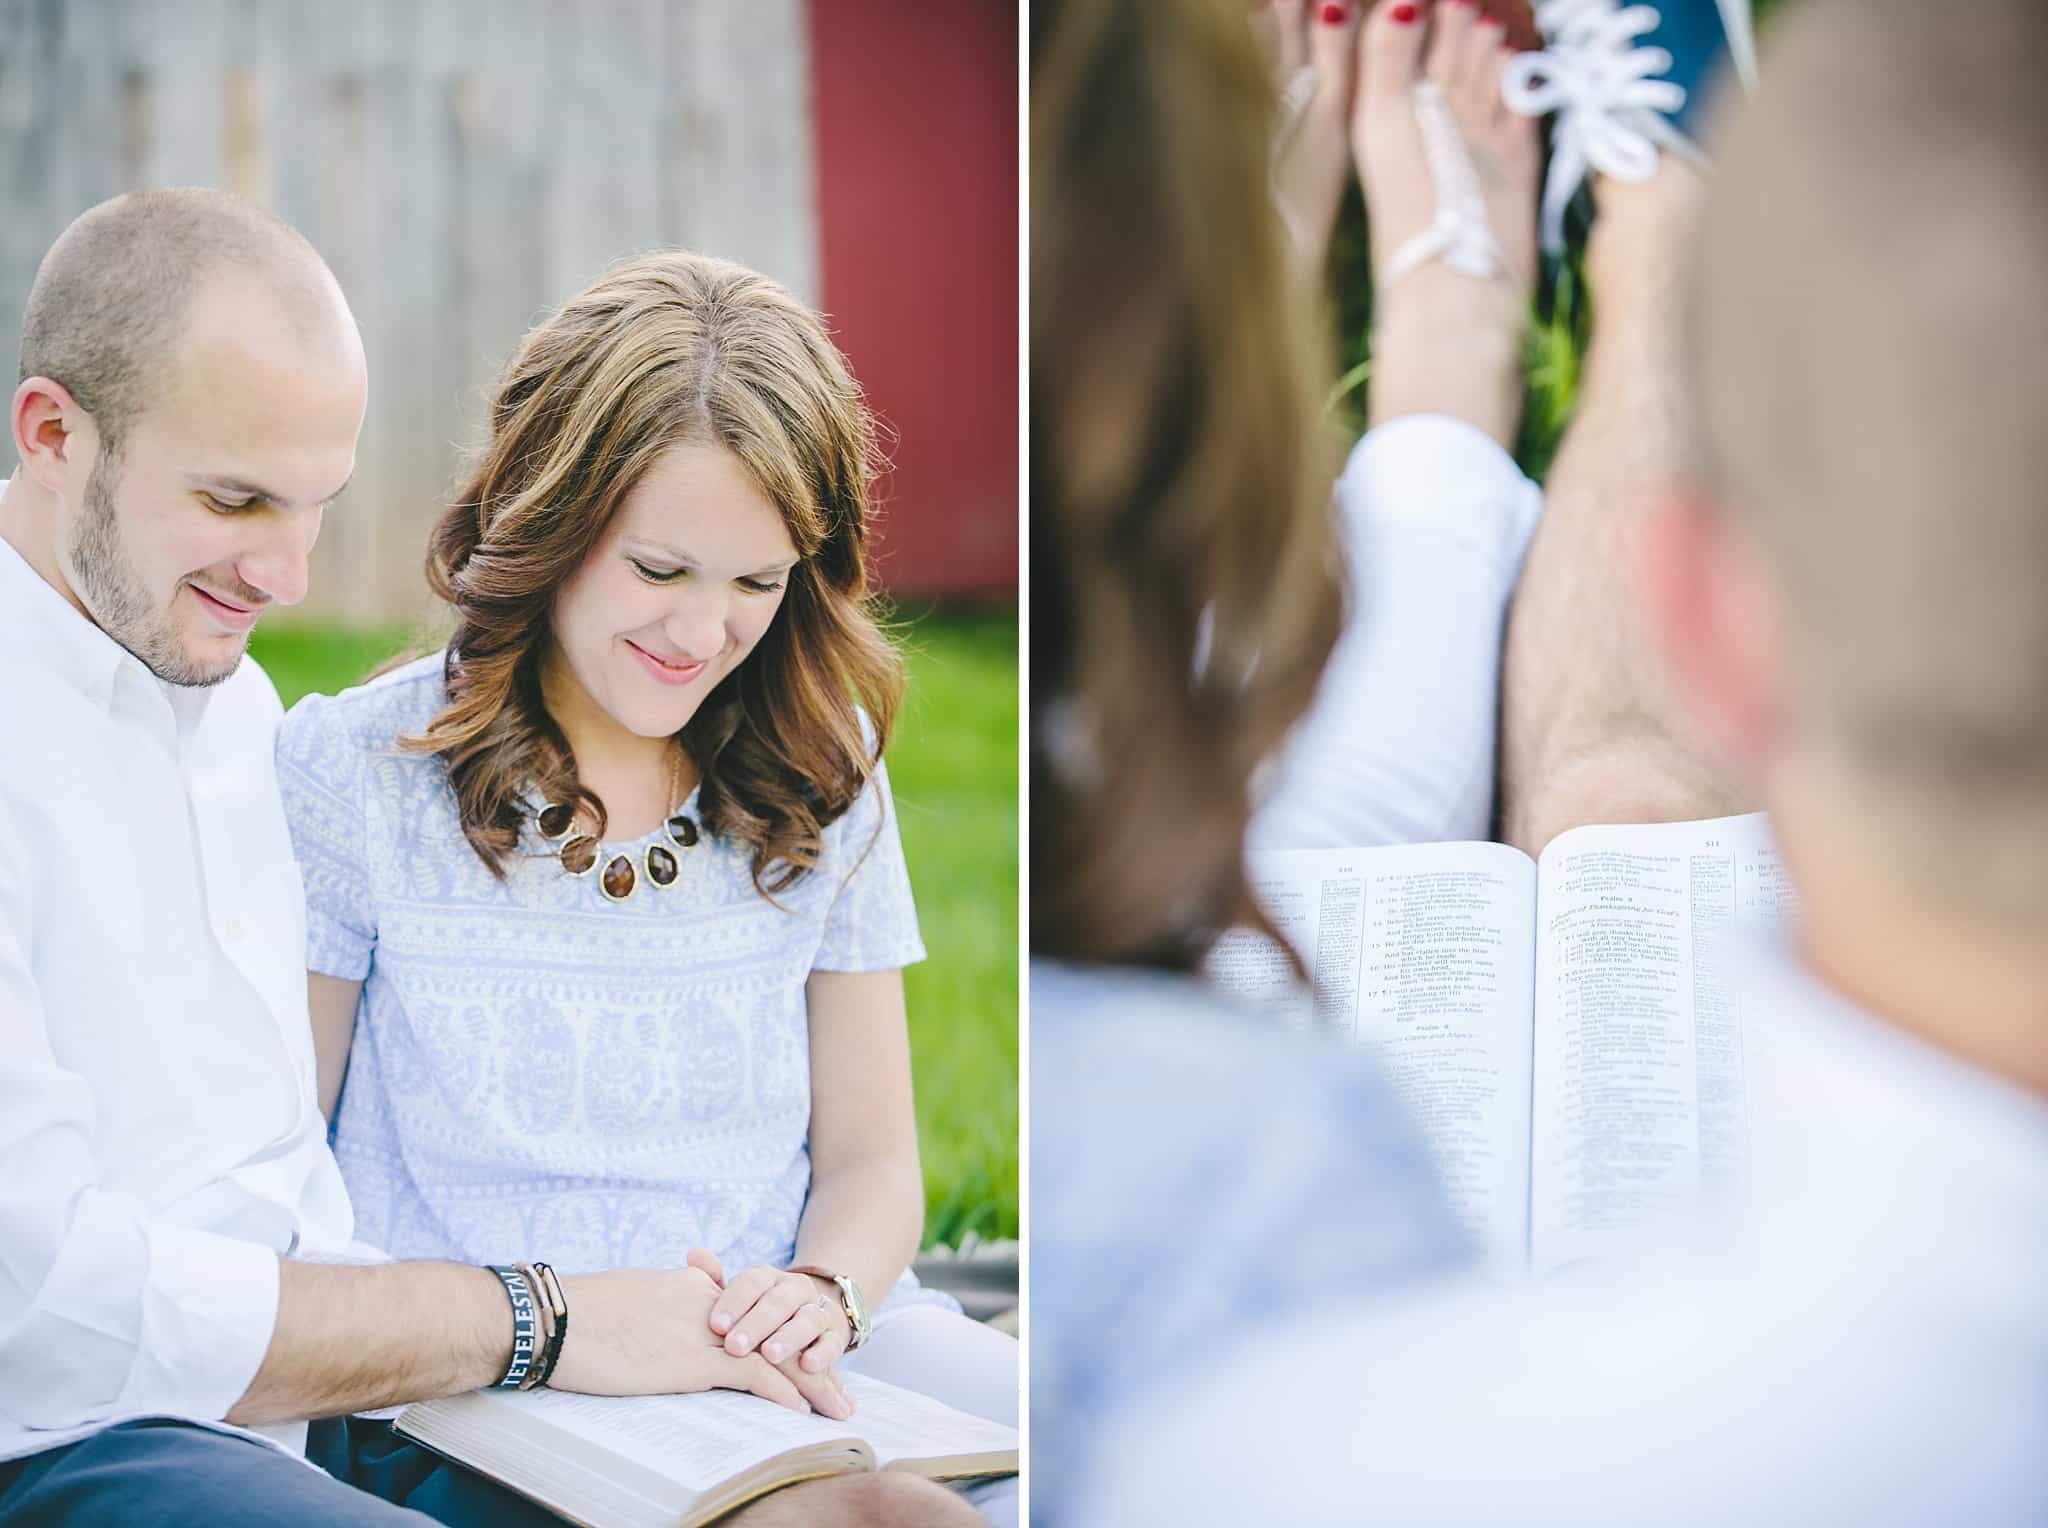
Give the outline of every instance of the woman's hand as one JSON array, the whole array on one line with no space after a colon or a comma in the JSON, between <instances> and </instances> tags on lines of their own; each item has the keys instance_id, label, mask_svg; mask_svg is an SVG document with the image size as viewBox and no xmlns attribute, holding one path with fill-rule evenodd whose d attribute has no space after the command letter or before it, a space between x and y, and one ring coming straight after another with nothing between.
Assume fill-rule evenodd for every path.
<instances>
[{"instance_id":1,"label":"woman's hand","mask_svg":"<svg viewBox=\"0 0 2048 1528\"><path fill-rule=\"evenodd\" d=\"M747 1391L788 1407L842 1420L852 1415L852 1403L832 1374L786 1362L780 1365L758 1353L723 1346L710 1326L714 1308L723 1298L713 1258L693 1253L688 1267L678 1270L619 1270L563 1279L571 1322L550 1387L605 1396L687 1392L718 1388Z\"/></svg>"},{"instance_id":2,"label":"woman's hand","mask_svg":"<svg viewBox=\"0 0 2048 1528\"><path fill-rule=\"evenodd\" d=\"M722 1339L725 1353L735 1358L756 1352L772 1365L796 1367L799 1373L823 1375L844 1351L850 1338L850 1325L836 1288L823 1279L762 1265L731 1278L709 1312L709 1331Z\"/></svg>"}]
</instances>

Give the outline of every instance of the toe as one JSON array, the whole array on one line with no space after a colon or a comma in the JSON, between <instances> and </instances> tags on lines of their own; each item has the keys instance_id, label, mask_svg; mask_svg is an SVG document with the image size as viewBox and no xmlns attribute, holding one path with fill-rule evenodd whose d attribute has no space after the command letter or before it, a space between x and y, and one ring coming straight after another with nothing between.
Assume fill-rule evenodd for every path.
<instances>
[{"instance_id":1,"label":"toe","mask_svg":"<svg viewBox=\"0 0 2048 1528\"><path fill-rule=\"evenodd\" d=\"M1295 72L1308 63L1308 46L1306 32L1310 0L1270 0L1279 82L1283 89Z\"/></svg>"},{"instance_id":2,"label":"toe","mask_svg":"<svg viewBox=\"0 0 2048 1528\"><path fill-rule=\"evenodd\" d=\"M1475 12L1470 0L1442 0L1434 12L1429 45L1423 68L1427 77L1447 92L1455 93L1465 65Z\"/></svg>"},{"instance_id":3,"label":"toe","mask_svg":"<svg viewBox=\"0 0 2048 1528\"><path fill-rule=\"evenodd\" d=\"M1490 93L1497 96L1498 60L1505 41L1505 28L1501 21L1489 13L1479 13L1469 30L1460 67L1461 86L1471 97L1473 106L1484 107L1491 105L1484 98Z\"/></svg>"},{"instance_id":4,"label":"toe","mask_svg":"<svg viewBox=\"0 0 2048 1528\"><path fill-rule=\"evenodd\" d=\"M1363 104L1404 102L1418 75L1427 30L1423 5L1414 0L1383 0L1365 21L1361 43L1361 97Z\"/></svg>"},{"instance_id":5,"label":"toe","mask_svg":"<svg viewBox=\"0 0 2048 1528\"><path fill-rule=\"evenodd\" d=\"M1249 13L1250 27L1262 58L1266 60L1270 72L1277 74L1279 67L1278 51L1279 42L1276 0L1253 0Z\"/></svg>"},{"instance_id":6,"label":"toe","mask_svg":"<svg viewBox=\"0 0 2048 1528\"><path fill-rule=\"evenodd\" d=\"M1519 161L1533 156L1537 139L1537 126L1534 119L1515 111L1506 104L1504 89L1505 76L1516 55L1516 50L1508 44L1497 51L1490 65L1483 72L1481 90L1484 96L1484 114L1474 119L1486 123L1490 138Z\"/></svg>"},{"instance_id":7,"label":"toe","mask_svg":"<svg viewBox=\"0 0 2048 1528\"><path fill-rule=\"evenodd\" d=\"M1351 98L1356 52L1356 40L1362 12L1362 0L1317 0L1309 32L1309 53L1316 73L1318 97L1343 105Z\"/></svg>"}]
</instances>

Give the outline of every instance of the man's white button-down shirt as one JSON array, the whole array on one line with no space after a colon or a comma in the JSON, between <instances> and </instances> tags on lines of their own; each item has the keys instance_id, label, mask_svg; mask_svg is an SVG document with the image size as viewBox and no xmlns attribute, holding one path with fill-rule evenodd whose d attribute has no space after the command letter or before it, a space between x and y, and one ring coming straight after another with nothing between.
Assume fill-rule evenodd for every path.
<instances>
[{"instance_id":1,"label":"man's white button-down shirt","mask_svg":"<svg viewBox=\"0 0 2048 1528\"><path fill-rule=\"evenodd\" d=\"M266 1353L277 1312L280 1253L342 1253L352 1239L352 1215L318 1109L306 996L304 898L275 784L272 743L282 708L266 675L250 660L211 691L168 686L85 618L0 539L0 1459L38 1452L143 1414L217 1421L244 1393Z\"/></svg>"}]
</instances>

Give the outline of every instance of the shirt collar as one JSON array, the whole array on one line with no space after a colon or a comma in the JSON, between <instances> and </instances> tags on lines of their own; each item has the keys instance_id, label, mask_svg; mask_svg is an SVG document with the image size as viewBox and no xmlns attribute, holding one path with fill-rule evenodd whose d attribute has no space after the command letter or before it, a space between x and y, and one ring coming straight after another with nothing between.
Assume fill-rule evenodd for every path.
<instances>
[{"instance_id":1,"label":"shirt collar","mask_svg":"<svg viewBox=\"0 0 2048 1528\"><path fill-rule=\"evenodd\" d=\"M4 646L9 652L48 669L92 699L101 709L110 709L116 677L124 661L133 657L67 600L4 538L0 538L0 632L5 632Z\"/></svg>"},{"instance_id":2,"label":"shirt collar","mask_svg":"<svg viewBox=\"0 0 2048 1528\"><path fill-rule=\"evenodd\" d=\"M212 689L172 685L162 680L87 617L43 577L9 541L0 536L0 650L45 667L89 698L98 708L111 713L117 686L124 670L163 694L181 736L189 736L205 712Z\"/></svg>"}]
</instances>

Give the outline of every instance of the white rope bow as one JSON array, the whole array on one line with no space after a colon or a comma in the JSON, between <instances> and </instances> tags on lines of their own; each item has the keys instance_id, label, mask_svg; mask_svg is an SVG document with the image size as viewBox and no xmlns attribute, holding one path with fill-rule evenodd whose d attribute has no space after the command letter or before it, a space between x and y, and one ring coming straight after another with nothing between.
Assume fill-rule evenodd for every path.
<instances>
[{"instance_id":1,"label":"white rope bow","mask_svg":"<svg viewBox=\"0 0 2048 1528\"><path fill-rule=\"evenodd\" d=\"M1659 26L1661 17L1653 5L1619 6L1616 0L1543 0L1536 18L1550 45L1546 51L1525 53L1511 62L1503 78L1503 99L1510 108L1527 116L1557 115L1542 208L1543 249L1554 255L1564 251L1564 212L1580 185L1593 170L1627 181L1645 181L1655 173L1659 145L1698 160L1704 157L1668 120L1686 102L1685 88L1659 77L1672 66L1671 54L1661 47L1637 45L1637 38Z\"/></svg>"}]
</instances>

